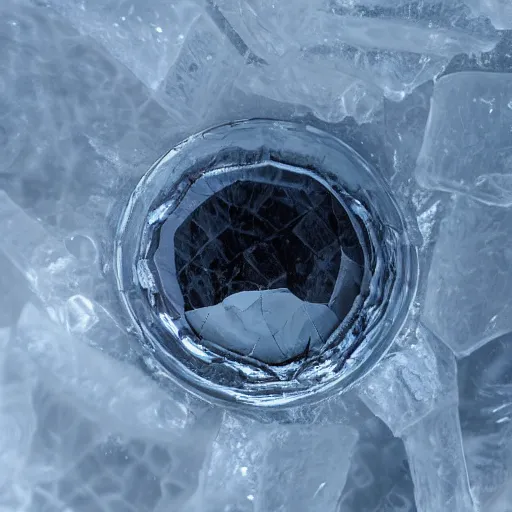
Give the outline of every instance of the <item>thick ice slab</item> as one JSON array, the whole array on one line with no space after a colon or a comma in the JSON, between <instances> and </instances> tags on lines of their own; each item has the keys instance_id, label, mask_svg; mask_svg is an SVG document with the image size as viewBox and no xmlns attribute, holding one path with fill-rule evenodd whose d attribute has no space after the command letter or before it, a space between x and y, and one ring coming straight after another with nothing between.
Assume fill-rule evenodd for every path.
<instances>
[{"instance_id":1,"label":"thick ice slab","mask_svg":"<svg viewBox=\"0 0 512 512\"><path fill-rule=\"evenodd\" d=\"M426 329L420 325L414 337L406 338L401 342L402 346L382 360L360 385L360 393L366 403L375 414L384 420L395 435L400 435L404 441L414 483L417 511L428 512L435 510L452 510L463 512L473 510L461 437L457 405L458 401L455 359L451 351L438 340Z\"/></svg>"},{"instance_id":2,"label":"thick ice slab","mask_svg":"<svg viewBox=\"0 0 512 512\"><path fill-rule=\"evenodd\" d=\"M132 1L122 0L89 0L85 3L69 2L65 0L51 0L47 3L72 22L81 32L96 38L118 60L125 65L144 83L152 89L156 89L177 57L189 29L194 20L201 12L196 2L182 0L170 4L164 0L152 0L148 2L139 0Z\"/></svg>"},{"instance_id":3,"label":"thick ice slab","mask_svg":"<svg viewBox=\"0 0 512 512\"><path fill-rule=\"evenodd\" d=\"M458 355L465 355L497 336L512 329L512 313L510 279L510 270L512 255L509 249L512 220L512 209L489 206L463 196L457 196L441 224L432 259L422 317L424 322Z\"/></svg>"},{"instance_id":4,"label":"thick ice slab","mask_svg":"<svg viewBox=\"0 0 512 512\"><path fill-rule=\"evenodd\" d=\"M373 415L372 417L358 423L359 439L355 446L347 479L340 502L340 510L344 512L416 512L416 508L413 494L413 485L403 442L400 438L395 437L382 421Z\"/></svg>"},{"instance_id":5,"label":"thick ice slab","mask_svg":"<svg viewBox=\"0 0 512 512\"><path fill-rule=\"evenodd\" d=\"M512 462L512 441L510 437L512 414L512 390L510 385L512 377L512 335L508 333L489 342L458 363L461 424L471 486L474 495L482 510L508 510L505 506L499 509L500 502L509 506L510 502L506 503L507 494L510 490L510 469Z\"/></svg>"},{"instance_id":6,"label":"thick ice slab","mask_svg":"<svg viewBox=\"0 0 512 512\"><path fill-rule=\"evenodd\" d=\"M419 327L415 334L407 337L402 347L397 346L375 367L359 386L360 394L367 406L388 425L394 435L401 436L406 429L410 428L433 410L448 404L456 404L458 398L457 391L455 359L451 351L423 327Z\"/></svg>"},{"instance_id":7,"label":"thick ice slab","mask_svg":"<svg viewBox=\"0 0 512 512\"><path fill-rule=\"evenodd\" d=\"M347 115L352 115L359 121L369 120L378 106L382 95L399 100L417 86L438 74L453 55L463 52L477 52L490 49L494 43L493 38L486 35L475 36L473 32L433 25L427 20L412 20L399 17L362 17L358 11L352 16L342 9L336 10L326 2L302 3L295 5L296 15L290 15L289 6L269 1L244 1L222 0L219 4L220 9L253 51L265 61L266 65L257 65L249 72L240 76L239 85L274 99L306 105L322 119L333 122L338 121Z\"/></svg>"},{"instance_id":8,"label":"thick ice slab","mask_svg":"<svg viewBox=\"0 0 512 512\"><path fill-rule=\"evenodd\" d=\"M197 510L208 512L225 509L230 506L242 511L266 512L271 511L307 510L313 512L335 512L345 481L354 445L357 439L357 432L349 427L337 425L323 426L319 425L277 424L262 425L250 420L236 418L230 415L226 415L222 428L216 440L205 486L205 500Z\"/></svg>"},{"instance_id":9,"label":"thick ice slab","mask_svg":"<svg viewBox=\"0 0 512 512\"><path fill-rule=\"evenodd\" d=\"M407 430L403 436L413 479L416 504L418 512L430 512L434 510L449 510L455 512L470 512L475 510L470 491L466 466L462 445L458 410L456 403L435 410Z\"/></svg>"},{"instance_id":10,"label":"thick ice slab","mask_svg":"<svg viewBox=\"0 0 512 512\"><path fill-rule=\"evenodd\" d=\"M488 17L497 29L512 29L512 4L507 0L465 0L466 4L471 7L472 11L475 15L482 15Z\"/></svg>"},{"instance_id":11,"label":"thick ice slab","mask_svg":"<svg viewBox=\"0 0 512 512\"><path fill-rule=\"evenodd\" d=\"M512 160L512 135L510 128L512 121L512 77L506 73L465 72L452 74L444 77L435 84L432 106L422 148L417 164L417 177L420 184L429 188L466 194L485 203L506 206L512 205L512 172L510 167Z\"/></svg>"}]
</instances>

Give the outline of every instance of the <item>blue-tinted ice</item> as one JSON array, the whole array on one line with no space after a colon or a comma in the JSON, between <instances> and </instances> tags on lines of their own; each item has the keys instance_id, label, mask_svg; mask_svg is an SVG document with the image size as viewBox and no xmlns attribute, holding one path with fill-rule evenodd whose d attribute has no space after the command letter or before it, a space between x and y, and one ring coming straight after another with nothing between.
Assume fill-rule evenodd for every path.
<instances>
[{"instance_id":1,"label":"blue-tinted ice","mask_svg":"<svg viewBox=\"0 0 512 512\"><path fill-rule=\"evenodd\" d=\"M0 511L38 512L246 512L504 512L510 509L512 460L510 383L512 179L511 1L505 0L180 0L3 0L0 4L0 296ZM235 288L250 274L237 274L227 261L218 267L231 272L214 300L184 279L169 291L173 308L143 301L128 281L120 280L115 255L133 259L142 232L120 242L121 220L144 224L150 209L143 192L173 182L138 182L159 159L183 140L213 126L254 117L292 122L310 134L325 133L347 144L384 184L384 188L354 182L350 192L375 200L375 212L383 215L378 247L413 247L418 255L418 287L397 332L370 309L364 309L371 329L392 334L348 357L305 368L294 367L305 353L316 357L364 283L360 258L331 244L316 209L289 230L309 243L313 263L293 275L277 249L252 263L275 262L250 288ZM230 398L190 386L164 363L166 353L183 348L181 365L204 358L202 380L221 390L232 385ZM197 213L207 240L239 234L221 208ZM148 340L165 322L182 316L187 318L175 334L185 345L170 344L159 352ZM152 297L159 284L148 259L130 266L130 274ZM342 373L361 368L353 382L314 388L340 361ZM189 224L179 247L197 260L201 237ZM222 138L209 133L201 142L216 148L204 167L223 163ZM281 406L276 399L260 400L277 387L282 397L313 391L307 400ZM139 313L152 308L166 314L152 323L127 314L123 299ZM290 147L290 131L275 129L270 137L277 148ZM245 263L258 255L260 239L239 248ZM339 172L327 148L315 160ZM203 261L192 278L211 275L212 263ZM340 267L358 286L337 286ZM290 152L316 154L305 141ZM258 148L258 137L246 139L244 149ZM256 389L254 404L247 408L247 391ZM381 198L389 196L393 208L379 208ZM179 163L187 170L192 162L186 155ZM176 273L176 258L163 258ZM197 334L213 343L195 344ZM375 357L361 362L378 344ZM373 289L386 291L386 279ZM200 302L186 299L195 290ZM130 219L122 212L134 205ZM223 257L212 249L203 255Z\"/></svg>"}]
</instances>

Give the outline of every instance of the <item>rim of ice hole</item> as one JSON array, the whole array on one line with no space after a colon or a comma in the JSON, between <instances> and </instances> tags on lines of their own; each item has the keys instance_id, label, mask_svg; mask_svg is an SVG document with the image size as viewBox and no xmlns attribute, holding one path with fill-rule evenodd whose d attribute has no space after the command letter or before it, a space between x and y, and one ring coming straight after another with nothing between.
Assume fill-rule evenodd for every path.
<instances>
[{"instance_id":1,"label":"rim of ice hole","mask_svg":"<svg viewBox=\"0 0 512 512\"><path fill-rule=\"evenodd\" d=\"M378 362L390 346L405 320L416 291L418 268L417 252L408 235L404 218L388 185L366 161L344 142L327 133L307 125L266 119L252 119L223 124L191 136L160 158L143 177L133 192L119 222L115 241L114 268L120 297L150 358L152 370L169 378L186 389L208 400L230 405L253 407L284 407L307 401L316 401L349 388ZM322 184L346 208L361 240L365 239L367 263L370 269L367 294L350 320L341 324L329 338L320 356L279 366L267 365L213 349L197 337L184 318L165 301L147 258L154 249L155 231L170 216L191 183L208 173L230 173L251 172L259 165L281 166L291 172L305 173Z\"/></svg>"}]
</instances>

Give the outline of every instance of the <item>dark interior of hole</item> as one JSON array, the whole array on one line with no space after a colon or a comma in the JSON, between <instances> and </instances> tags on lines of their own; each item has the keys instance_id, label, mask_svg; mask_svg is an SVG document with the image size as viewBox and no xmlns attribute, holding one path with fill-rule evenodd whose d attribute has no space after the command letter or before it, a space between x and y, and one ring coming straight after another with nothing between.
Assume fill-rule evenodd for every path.
<instances>
[{"instance_id":1,"label":"dark interior of hole","mask_svg":"<svg viewBox=\"0 0 512 512\"><path fill-rule=\"evenodd\" d=\"M302 300L318 303L329 303L339 271L342 251L358 264L363 266L363 253L351 222L345 210L327 189L310 177L302 188L247 181L238 181L213 195L196 209L178 228L175 235L175 262L186 311L217 304L235 292L287 288Z\"/></svg>"}]
</instances>

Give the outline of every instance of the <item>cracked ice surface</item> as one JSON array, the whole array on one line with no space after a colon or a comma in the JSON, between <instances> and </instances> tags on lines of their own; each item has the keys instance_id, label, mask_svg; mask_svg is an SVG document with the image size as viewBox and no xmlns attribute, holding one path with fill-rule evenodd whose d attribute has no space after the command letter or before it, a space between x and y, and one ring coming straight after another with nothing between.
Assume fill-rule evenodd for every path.
<instances>
[{"instance_id":1,"label":"cracked ice surface","mask_svg":"<svg viewBox=\"0 0 512 512\"><path fill-rule=\"evenodd\" d=\"M458 366L459 376L460 409L462 432L467 459L470 482L474 494L482 509L496 512L510 506L510 467L512 460L512 444L510 438L510 422L512 418L512 392L510 385L512 375L511 352L511 337L510 333L494 339L475 351L468 357L460 361Z\"/></svg>"},{"instance_id":2,"label":"cracked ice surface","mask_svg":"<svg viewBox=\"0 0 512 512\"><path fill-rule=\"evenodd\" d=\"M403 512L473 511L504 512L511 504L510 393L510 263L509 76L504 73L458 73L436 80L430 117L416 174L429 190L421 190L412 177L411 163L423 136L423 112L430 99L429 86L415 89L443 71L454 54L488 52L499 37L494 29L511 27L510 3L498 0L434 1L377 0L283 3L262 1L212 2L5 0L0 4L0 232L2 301L0 339L0 510L36 512L246 511ZM383 172L411 216L410 202L421 212L423 294L414 309L428 328L411 326L356 390L364 406L349 392L314 407L305 406L268 418L262 413L246 419L235 410L227 412L149 375L110 288L108 250L119 208L147 168L184 136L234 116L291 116L311 112L324 121L337 122L336 130ZM458 391L455 362L450 349L458 355ZM369 124L358 126L347 115ZM393 125L394 114L404 118Z\"/></svg>"},{"instance_id":3,"label":"cracked ice surface","mask_svg":"<svg viewBox=\"0 0 512 512\"><path fill-rule=\"evenodd\" d=\"M412 19L399 12L382 19L374 16L362 17L360 13L346 8L341 1L339 8L326 1L302 2L295 3L296 14L289 17L288 6L268 0L222 0L217 3L222 12L257 54L266 61L266 66L256 65L253 73L239 76L239 84L259 94L281 101L292 101L310 107L317 116L333 123L348 115L353 116L359 121L371 120L379 108L383 94L392 99L400 99L419 85L441 72L452 56L462 52L477 52L493 48L495 40L493 35L474 27L467 30L450 27L436 27L428 17L423 18L421 10L417 19ZM353 7L355 2L346 2ZM363 8L366 2L360 1Z\"/></svg>"}]
</instances>

